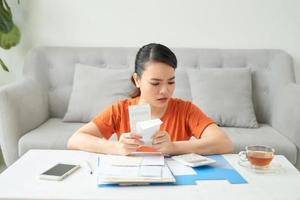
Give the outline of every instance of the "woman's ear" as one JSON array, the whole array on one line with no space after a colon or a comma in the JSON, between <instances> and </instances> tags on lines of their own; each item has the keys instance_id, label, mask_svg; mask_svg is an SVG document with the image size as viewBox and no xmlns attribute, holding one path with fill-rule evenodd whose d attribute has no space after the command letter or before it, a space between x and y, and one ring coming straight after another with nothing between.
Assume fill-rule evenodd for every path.
<instances>
[{"instance_id":1,"label":"woman's ear","mask_svg":"<svg viewBox=\"0 0 300 200\"><path fill-rule=\"evenodd\" d=\"M133 76L132 76L136 86L138 89L140 86L140 80L136 72L135 74L134 72Z\"/></svg>"}]
</instances>

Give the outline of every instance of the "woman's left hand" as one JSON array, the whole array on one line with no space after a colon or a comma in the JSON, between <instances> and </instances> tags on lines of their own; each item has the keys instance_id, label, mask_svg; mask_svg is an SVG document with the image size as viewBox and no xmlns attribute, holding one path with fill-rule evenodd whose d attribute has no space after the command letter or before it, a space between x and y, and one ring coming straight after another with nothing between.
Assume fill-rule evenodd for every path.
<instances>
[{"instance_id":1,"label":"woman's left hand","mask_svg":"<svg viewBox=\"0 0 300 200\"><path fill-rule=\"evenodd\" d=\"M169 132L163 131L158 131L154 136L152 142L153 146L157 151L162 153L165 154L172 154L173 150L173 142L172 142L168 133Z\"/></svg>"}]
</instances>

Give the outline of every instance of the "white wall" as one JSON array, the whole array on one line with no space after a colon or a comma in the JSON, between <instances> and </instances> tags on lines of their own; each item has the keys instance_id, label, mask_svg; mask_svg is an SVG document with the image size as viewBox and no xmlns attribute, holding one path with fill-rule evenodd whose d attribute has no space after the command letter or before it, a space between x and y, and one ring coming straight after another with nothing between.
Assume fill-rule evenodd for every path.
<instances>
[{"instance_id":1,"label":"white wall","mask_svg":"<svg viewBox=\"0 0 300 200\"><path fill-rule=\"evenodd\" d=\"M230 48L271 48L284 49L294 57L297 81L300 82L300 0L294 0L33 0L21 1L21 5L17 5L17 0L7 0L13 9L17 23L21 28L23 35L21 44L11 51L0 50L0 56L6 59L11 69L11 73L6 73L0 70L0 85L20 78L22 69L23 57L30 47L41 45L77 46L140 46L149 42L159 42L172 47Z\"/></svg>"}]
</instances>

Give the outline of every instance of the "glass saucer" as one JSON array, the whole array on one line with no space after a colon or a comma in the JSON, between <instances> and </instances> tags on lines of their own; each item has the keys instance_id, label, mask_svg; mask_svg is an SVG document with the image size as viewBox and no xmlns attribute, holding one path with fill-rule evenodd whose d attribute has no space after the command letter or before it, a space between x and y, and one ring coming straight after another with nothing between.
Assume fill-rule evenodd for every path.
<instances>
[{"instance_id":1,"label":"glass saucer","mask_svg":"<svg viewBox=\"0 0 300 200\"><path fill-rule=\"evenodd\" d=\"M278 174L284 172L284 170L281 164L277 162L273 162L273 160L267 168L256 168L251 165L249 161L238 161L238 164L243 167L247 169L249 171L259 174Z\"/></svg>"}]
</instances>

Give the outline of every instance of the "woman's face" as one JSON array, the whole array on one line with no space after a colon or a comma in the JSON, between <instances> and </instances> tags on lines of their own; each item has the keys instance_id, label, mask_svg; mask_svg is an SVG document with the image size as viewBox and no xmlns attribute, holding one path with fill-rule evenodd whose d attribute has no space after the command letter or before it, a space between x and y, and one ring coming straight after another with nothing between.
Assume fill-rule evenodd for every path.
<instances>
[{"instance_id":1,"label":"woman's face","mask_svg":"<svg viewBox=\"0 0 300 200\"><path fill-rule=\"evenodd\" d=\"M141 91L141 100L155 107L164 107L168 105L168 100L172 97L175 87L175 69L169 65L164 63L156 62L149 62L145 67L145 69L140 77L135 76L135 80L137 84Z\"/></svg>"}]
</instances>

